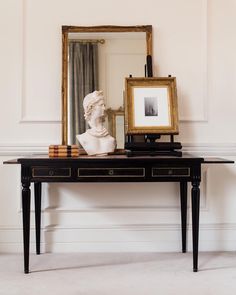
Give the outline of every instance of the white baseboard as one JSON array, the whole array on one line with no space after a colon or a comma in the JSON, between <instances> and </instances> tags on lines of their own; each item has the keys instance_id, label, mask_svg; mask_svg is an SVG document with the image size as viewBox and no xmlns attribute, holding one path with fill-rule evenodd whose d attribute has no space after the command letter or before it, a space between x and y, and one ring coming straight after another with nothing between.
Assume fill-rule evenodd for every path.
<instances>
[{"instance_id":1,"label":"white baseboard","mask_svg":"<svg viewBox=\"0 0 236 295\"><path fill-rule=\"evenodd\" d=\"M180 225L170 224L164 224L162 225L135 225L117 226L91 227L75 228L49 227L41 231L42 241L41 246L42 252L64 252L62 253L71 252L181 252L181 232ZM200 224L199 247L199 251L236 251L236 224ZM9 228L7 229L0 229L0 252L17 253L22 253L23 249L22 232L21 228L14 229ZM188 251L192 251L192 238L191 225L187 232L187 239ZM33 228L31 230L31 253L35 253L35 232Z\"/></svg>"}]
</instances>

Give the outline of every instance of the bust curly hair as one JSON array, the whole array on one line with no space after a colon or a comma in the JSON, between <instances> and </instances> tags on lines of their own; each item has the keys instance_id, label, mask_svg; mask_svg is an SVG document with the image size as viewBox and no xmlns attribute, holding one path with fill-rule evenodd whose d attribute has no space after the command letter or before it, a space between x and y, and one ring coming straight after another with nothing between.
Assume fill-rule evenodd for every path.
<instances>
[{"instance_id":1,"label":"bust curly hair","mask_svg":"<svg viewBox=\"0 0 236 295\"><path fill-rule=\"evenodd\" d=\"M90 120L93 110L94 106L101 100L104 100L103 91L95 91L85 96L83 103L84 113L85 120L88 121Z\"/></svg>"}]
</instances>

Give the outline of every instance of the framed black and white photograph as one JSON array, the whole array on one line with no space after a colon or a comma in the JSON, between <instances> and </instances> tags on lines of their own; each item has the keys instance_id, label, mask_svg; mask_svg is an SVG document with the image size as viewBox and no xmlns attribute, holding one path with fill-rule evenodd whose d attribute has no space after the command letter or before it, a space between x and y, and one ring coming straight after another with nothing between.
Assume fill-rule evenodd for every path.
<instances>
[{"instance_id":1,"label":"framed black and white photograph","mask_svg":"<svg viewBox=\"0 0 236 295\"><path fill-rule=\"evenodd\" d=\"M172 77L157 78L154 77L150 78L126 78L126 90L125 113L126 134L148 134L152 133L159 134L178 134L178 119L177 102L176 79Z\"/></svg>"}]
</instances>

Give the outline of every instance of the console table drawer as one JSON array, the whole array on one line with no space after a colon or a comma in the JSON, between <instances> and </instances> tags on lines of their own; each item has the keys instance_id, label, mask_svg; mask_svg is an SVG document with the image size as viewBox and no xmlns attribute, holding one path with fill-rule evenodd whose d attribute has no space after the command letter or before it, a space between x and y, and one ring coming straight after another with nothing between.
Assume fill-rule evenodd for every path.
<instances>
[{"instance_id":1,"label":"console table drawer","mask_svg":"<svg viewBox=\"0 0 236 295\"><path fill-rule=\"evenodd\" d=\"M53 177L71 177L71 168L64 168L46 167L32 167L32 177L44 177L48 178Z\"/></svg>"},{"instance_id":2,"label":"console table drawer","mask_svg":"<svg viewBox=\"0 0 236 295\"><path fill-rule=\"evenodd\" d=\"M188 167L171 167L169 168L152 168L152 177L182 177L180 176L186 177L190 176L190 168Z\"/></svg>"},{"instance_id":3,"label":"console table drawer","mask_svg":"<svg viewBox=\"0 0 236 295\"><path fill-rule=\"evenodd\" d=\"M79 168L78 171L78 177L111 177L109 178L116 177L144 177L145 175L145 169L143 168Z\"/></svg>"}]
</instances>

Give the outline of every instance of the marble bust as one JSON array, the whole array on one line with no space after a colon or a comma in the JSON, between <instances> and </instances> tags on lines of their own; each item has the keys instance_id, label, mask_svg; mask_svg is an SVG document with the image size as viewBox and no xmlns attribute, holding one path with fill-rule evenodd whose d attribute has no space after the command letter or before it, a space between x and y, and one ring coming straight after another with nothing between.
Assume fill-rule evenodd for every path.
<instances>
[{"instance_id":1,"label":"marble bust","mask_svg":"<svg viewBox=\"0 0 236 295\"><path fill-rule=\"evenodd\" d=\"M99 156L105 155L109 153L114 152L116 145L116 140L111 136L109 134L107 130L104 126L105 110L105 104L104 100L103 91L95 91L85 96L83 103L84 112L84 116L90 128L86 130L86 132L82 134L76 136L79 142L84 149L88 155L101 155Z\"/></svg>"}]
</instances>

